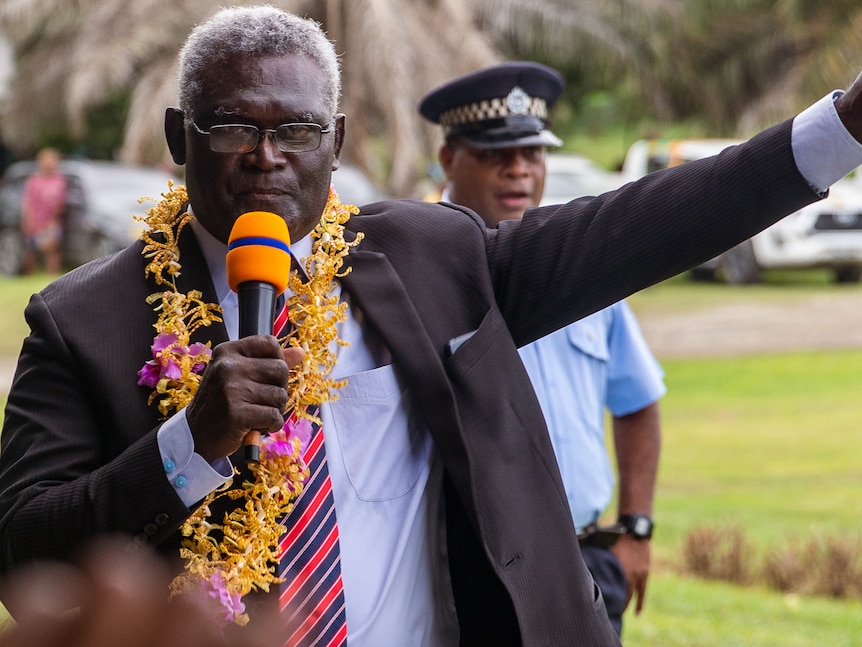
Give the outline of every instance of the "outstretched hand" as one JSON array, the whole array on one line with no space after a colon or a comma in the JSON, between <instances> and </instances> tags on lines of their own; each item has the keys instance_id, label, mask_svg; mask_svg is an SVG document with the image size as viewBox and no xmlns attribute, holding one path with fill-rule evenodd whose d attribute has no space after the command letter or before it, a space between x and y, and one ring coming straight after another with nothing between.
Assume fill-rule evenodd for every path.
<instances>
[{"instance_id":1,"label":"outstretched hand","mask_svg":"<svg viewBox=\"0 0 862 647\"><path fill-rule=\"evenodd\" d=\"M290 369L300 365L305 354L298 348L283 349L272 335L258 335L223 343L216 347L197 392L185 413L195 442L195 451L209 462L233 453L241 446L249 430L272 432L282 428L284 410L288 400L288 382Z\"/></svg>"},{"instance_id":2,"label":"outstretched hand","mask_svg":"<svg viewBox=\"0 0 862 647\"><path fill-rule=\"evenodd\" d=\"M862 71L860 73L844 94L835 101L835 107L842 122L849 132L857 141L862 142Z\"/></svg>"}]
</instances>

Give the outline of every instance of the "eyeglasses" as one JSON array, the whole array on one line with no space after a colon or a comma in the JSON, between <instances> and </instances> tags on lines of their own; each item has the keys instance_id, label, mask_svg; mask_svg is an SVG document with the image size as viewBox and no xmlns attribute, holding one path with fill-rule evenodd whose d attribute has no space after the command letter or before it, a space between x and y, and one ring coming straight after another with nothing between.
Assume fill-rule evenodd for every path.
<instances>
[{"instance_id":1,"label":"eyeglasses","mask_svg":"<svg viewBox=\"0 0 862 647\"><path fill-rule=\"evenodd\" d=\"M198 133L209 136L210 149L215 152L226 153L249 153L255 150L264 136L272 136L278 149L286 153L294 153L314 151L319 148L323 134L332 131L332 120L324 127L316 123L293 123L283 124L274 129L261 129L253 125L245 124L228 124L211 126L209 131L202 130L194 121L189 120Z\"/></svg>"}]
</instances>

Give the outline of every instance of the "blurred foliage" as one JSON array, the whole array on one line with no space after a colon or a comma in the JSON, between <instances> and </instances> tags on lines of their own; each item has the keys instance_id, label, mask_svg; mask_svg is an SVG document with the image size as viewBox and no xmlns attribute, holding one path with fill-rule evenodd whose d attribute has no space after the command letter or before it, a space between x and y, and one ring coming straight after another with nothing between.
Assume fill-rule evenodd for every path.
<instances>
[{"instance_id":1,"label":"blurred foliage","mask_svg":"<svg viewBox=\"0 0 862 647\"><path fill-rule=\"evenodd\" d=\"M81 135L76 136L62 123L53 122L42 132L33 150L29 152L28 157L33 156L38 149L47 146L55 147L66 155L80 156L95 159L114 159L122 143L129 104L129 91L121 90L113 93L107 101L89 110L86 116L86 128Z\"/></svg>"},{"instance_id":2,"label":"blurred foliage","mask_svg":"<svg viewBox=\"0 0 862 647\"><path fill-rule=\"evenodd\" d=\"M351 121L344 155L396 195L406 195L436 155L440 132L420 119L414 108L423 94L446 79L501 59L531 59L559 68L568 83L565 94L551 116L566 145L613 169L633 140L651 135L744 137L770 124L789 117L830 90L848 85L862 63L862 6L854 0L565 0L438 0L420 4L409 0L270 0L275 4L320 20L344 57L344 109ZM49 142L66 152L152 163L167 161L160 114L173 101L176 52L189 28L215 10L206 0L153 0L145 6L114 0L43 0L31 3L0 3L0 25L15 49L20 74L6 100L0 123L8 142L22 156Z\"/></svg>"}]
</instances>

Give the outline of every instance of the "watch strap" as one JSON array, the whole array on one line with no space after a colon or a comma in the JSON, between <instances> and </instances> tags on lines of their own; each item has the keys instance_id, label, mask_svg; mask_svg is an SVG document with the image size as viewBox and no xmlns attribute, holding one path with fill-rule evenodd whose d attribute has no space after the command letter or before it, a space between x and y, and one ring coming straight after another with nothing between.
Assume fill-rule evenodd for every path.
<instances>
[{"instance_id":1,"label":"watch strap","mask_svg":"<svg viewBox=\"0 0 862 647\"><path fill-rule=\"evenodd\" d=\"M618 523L625 527L628 534L635 539L642 540L649 540L652 536L654 525L650 516L642 513L634 513L632 514L626 514L618 516Z\"/></svg>"}]
</instances>

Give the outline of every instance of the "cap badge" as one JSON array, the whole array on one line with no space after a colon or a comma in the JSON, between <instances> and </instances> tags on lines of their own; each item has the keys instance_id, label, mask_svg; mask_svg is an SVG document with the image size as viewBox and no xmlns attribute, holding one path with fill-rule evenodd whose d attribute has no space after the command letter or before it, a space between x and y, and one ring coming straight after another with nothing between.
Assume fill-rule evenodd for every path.
<instances>
[{"instance_id":1,"label":"cap badge","mask_svg":"<svg viewBox=\"0 0 862 647\"><path fill-rule=\"evenodd\" d=\"M506 104L510 113L518 115L527 114L531 103L531 98L524 90L517 86L515 86L506 97Z\"/></svg>"}]
</instances>

